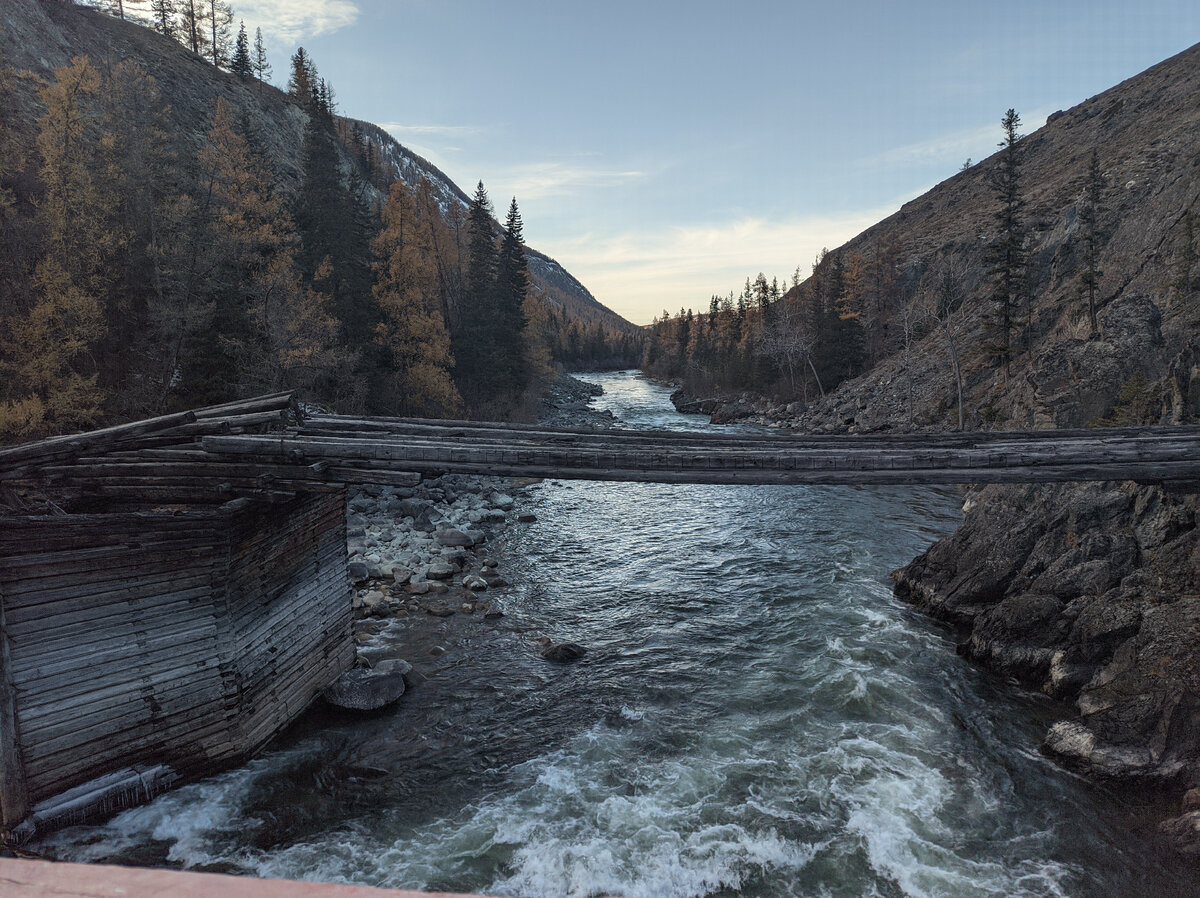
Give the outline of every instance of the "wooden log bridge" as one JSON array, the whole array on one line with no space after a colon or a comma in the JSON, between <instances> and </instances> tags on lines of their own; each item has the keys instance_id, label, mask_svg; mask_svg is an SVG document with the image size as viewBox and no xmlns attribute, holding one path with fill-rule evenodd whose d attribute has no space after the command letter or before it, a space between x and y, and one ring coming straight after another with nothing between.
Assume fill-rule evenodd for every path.
<instances>
[{"instance_id":1,"label":"wooden log bridge","mask_svg":"<svg viewBox=\"0 0 1200 898\"><path fill-rule=\"evenodd\" d=\"M889 484L1122 480L1191 484L1200 479L1200 427L953 434L831 435L595 431L494 423L305 415L291 393L280 393L0 450L0 824L9 835L22 836L118 809L172 785L238 762L289 723L355 659L345 541L347 484L415 485L423 476L452 472L621 481L727 484Z\"/></svg>"},{"instance_id":2,"label":"wooden log bridge","mask_svg":"<svg viewBox=\"0 0 1200 898\"><path fill-rule=\"evenodd\" d=\"M1200 427L1158 427L1018 432L860 435L721 434L608 430L596 431L492 423L314 416L299 426L273 436L219 435L201 437L200 446L216 460L325 467L330 478L385 478L400 471L431 475L451 472L569 479L710 484L877 484L1052 482L1094 480L1174 481L1200 478Z\"/></svg>"}]
</instances>

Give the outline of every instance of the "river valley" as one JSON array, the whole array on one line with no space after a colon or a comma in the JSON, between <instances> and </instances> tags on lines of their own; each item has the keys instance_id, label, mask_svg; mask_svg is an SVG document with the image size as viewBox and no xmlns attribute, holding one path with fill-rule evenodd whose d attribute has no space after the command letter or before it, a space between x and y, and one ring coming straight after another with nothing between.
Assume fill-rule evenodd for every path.
<instances>
[{"instance_id":1,"label":"river valley","mask_svg":"<svg viewBox=\"0 0 1200 898\"><path fill-rule=\"evenodd\" d=\"M976 668L956 655L952 634L892 596L888 575L958 523L960 502L956 489L664 485L545 481L515 491L518 509L537 520L510 524L489 545L512 585L488 597L505 616L454 620L432 659L411 658L422 680L391 709L360 718L318 707L245 767L187 786L99 826L68 829L35 847L62 859L182 866L247 874L519 896L678 898L686 896L1183 896L1200 894L1200 880L1185 860L1166 851L1154 830L1154 808L1063 770L1037 751L1042 734L1063 708ZM594 403L628 426L708 430L707 417L677 415L663 386L625 372L585 376L606 390ZM536 638L582 643L588 654L572 665L542 659Z\"/></svg>"}]
</instances>

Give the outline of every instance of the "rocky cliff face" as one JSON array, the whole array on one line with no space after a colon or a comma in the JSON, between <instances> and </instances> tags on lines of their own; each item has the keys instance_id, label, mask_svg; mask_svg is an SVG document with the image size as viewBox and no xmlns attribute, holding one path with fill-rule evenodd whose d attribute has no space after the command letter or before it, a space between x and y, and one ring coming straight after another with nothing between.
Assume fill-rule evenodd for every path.
<instances>
[{"instance_id":1,"label":"rocky cliff face","mask_svg":"<svg viewBox=\"0 0 1200 898\"><path fill-rule=\"evenodd\" d=\"M1044 750L1082 772L1112 780L1150 783L1181 792L1200 785L1200 533L1197 529L1200 493L1126 483L1093 483L1081 485L986 487L968 493L963 524L958 531L894 574L897 594L961 629L960 653L1049 694L1074 703L1079 716L1055 723L1045 737ZM1194 833L1173 833L1188 850L1200 850Z\"/></svg>"}]
</instances>

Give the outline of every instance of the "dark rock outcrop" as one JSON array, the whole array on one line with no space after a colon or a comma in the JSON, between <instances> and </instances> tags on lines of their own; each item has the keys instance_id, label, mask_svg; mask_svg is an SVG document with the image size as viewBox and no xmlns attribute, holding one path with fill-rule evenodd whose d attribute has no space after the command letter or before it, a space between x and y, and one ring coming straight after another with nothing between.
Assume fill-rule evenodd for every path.
<instances>
[{"instance_id":1,"label":"dark rock outcrop","mask_svg":"<svg viewBox=\"0 0 1200 898\"><path fill-rule=\"evenodd\" d=\"M1079 485L987 487L969 493L960 530L893 574L897 594L962 629L966 637L960 648L965 655L1054 696L1074 702L1079 716L1052 725L1043 750L1081 772L1112 780L1151 783L1181 790L1200 785L1200 540L1197 528L1200 494L1128 483L1092 483ZM1195 829L1182 817L1170 830L1176 842Z\"/></svg>"}]
</instances>

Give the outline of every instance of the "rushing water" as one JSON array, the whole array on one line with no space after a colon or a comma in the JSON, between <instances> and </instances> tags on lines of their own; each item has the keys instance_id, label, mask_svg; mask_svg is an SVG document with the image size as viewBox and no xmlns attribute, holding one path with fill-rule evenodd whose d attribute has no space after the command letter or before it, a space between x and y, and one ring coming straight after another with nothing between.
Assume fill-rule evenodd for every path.
<instances>
[{"instance_id":1,"label":"rushing water","mask_svg":"<svg viewBox=\"0 0 1200 898\"><path fill-rule=\"evenodd\" d=\"M313 713L248 766L177 791L100 826L67 831L41 847L63 858L178 865L272 876L522 896L894 896L1195 895L1200 884L1180 861L1160 851L1146 811L1062 770L1037 753L1039 738L1058 709L970 667L944 631L891 596L888 574L956 524L959 502L953 490L898 488L716 487L555 482L533 485L521 501L539 520L510 530L497 549L510 580L502 622L460 621L446 633L436 669L393 710L364 719ZM630 372L592 377L607 390L597 403L633 426L708 429L705 417L674 414L665 389ZM561 667L541 660L534 637L543 634L589 647L581 663Z\"/></svg>"}]
</instances>

